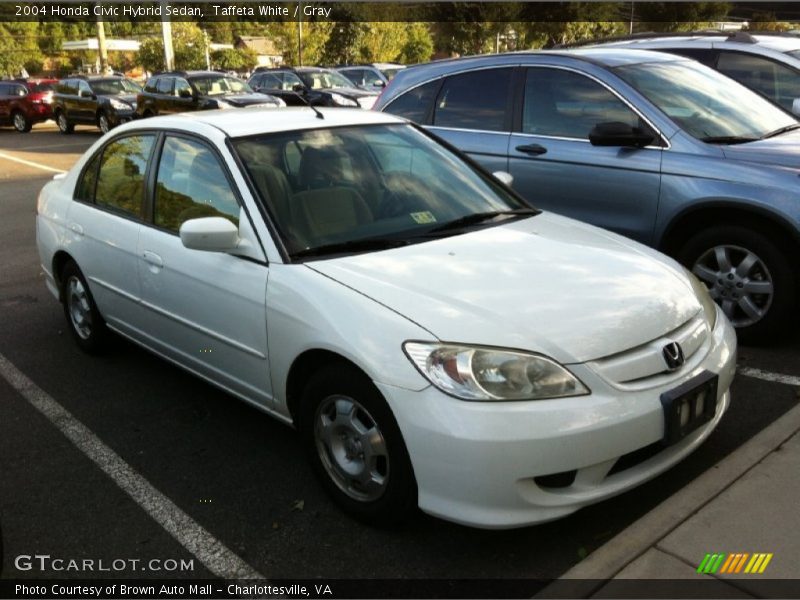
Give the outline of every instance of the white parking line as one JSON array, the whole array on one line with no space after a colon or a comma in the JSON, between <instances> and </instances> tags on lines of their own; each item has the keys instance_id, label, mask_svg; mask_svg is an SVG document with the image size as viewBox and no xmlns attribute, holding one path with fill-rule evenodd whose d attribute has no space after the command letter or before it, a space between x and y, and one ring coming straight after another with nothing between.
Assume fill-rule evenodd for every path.
<instances>
[{"instance_id":1,"label":"white parking line","mask_svg":"<svg viewBox=\"0 0 800 600\"><path fill-rule=\"evenodd\" d=\"M774 373L751 367L740 367L736 369L738 374L767 381L800 387L800 377Z\"/></svg>"},{"instance_id":2,"label":"white parking line","mask_svg":"<svg viewBox=\"0 0 800 600\"><path fill-rule=\"evenodd\" d=\"M0 158L2 158L22 164L33 167L56 173L65 173L66 171L61 169L57 169L49 166L19 158L0 152Z\"/></svg>"},{"instance_id":3,"label":"white parking line","mask_svg":"<svg viewBox=\"0 0 800 600\"><path fill-rule=\"evenodd\" d=\"M228 579L264 579L264 577L230 550L153 486L63 407L0 354L0 375L55 426L83 453L87 456L181 545L192 554L217 577Z\"/></svg>"}]
</instances>

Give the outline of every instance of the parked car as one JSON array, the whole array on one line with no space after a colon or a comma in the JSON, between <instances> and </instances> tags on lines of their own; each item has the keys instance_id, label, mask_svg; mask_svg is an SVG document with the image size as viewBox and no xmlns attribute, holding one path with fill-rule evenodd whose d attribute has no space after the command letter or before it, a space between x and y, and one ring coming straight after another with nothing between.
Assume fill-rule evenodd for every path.
<instances>
[{"instance_id":1,"label":"parked car","mask_svg":"<svg viewBox=\"0 0 800 600\"><path fill-rule=\"evenodd\" d=\"M636 486L677 463L709 436L727 409L736 360L736 334L703 285L677 262L622 236L533 208L488 173L418 128L390 115L361 110L290 108L282 110L210 111L129 123L96 142L70 170L43 187L37 204L37 242L47 288L63 302L68 329L80 348L100 352L110 329L299 429L302 443L324 487L344 510L374 524L397 520L419 507L432 514L468 525L502 528L555 519Z\"/></svg>"},{"instance_id":2,"label":"parked car","mask_svg":"<svg viewBox=\"0 0 800 600\"><path fill-rule=\"evenodd\" d=\"M336 70L342 74L358 87L380 93L399 70L407 68L403 65L392 63L373 63L365 65L354 65L340 66Z\"/></svg>"},{"instance_id":3,"label":"parked car","mask_svg":"<svg viewBox=\"0 0 800 600\"><path fill-rule=\"evenodd\" d=\"M788 111L800 114L800 38L793 36L769 35L752 35L746 32L712 34L706 33L695 34L634 36L604 40L602 46L656 50L682 55L699 61L715 69L768 98Z\"/></svg>"},{"instance_id":4,"label":"parked car","mask_svg":"<svg viewBox=\"0 0 800 600\"><path fill-rule=\"evenodd\" d=\"M11 125L19 132L29 132L34 124L42 122L52 118L52 85L55 80L26 80L24 81L0 81L0 125Z\"/></svg>"},{"instance_id":5,"label":"parked car","mask_svg":"<svg viewBox=\"0 0 800 600\"><path fill-rule=\"evenodd\" d=\"M104 134L116 126L135 118L136 94L141 91L141 87L131 79L115 76L72 76L59 81L53 97L53 114L60 131L65 134L72 134L76 124L96 125Z\"/></svg>"},{"instance_id":6,"label":"parked car","mask_svg":"<svg viewBox=\"0 0 800 600\"><path fill-rule=\"evenodd\" d=\"M389 81L379 70L369 66L347 66L345 67L337 67L335 70L345 76L351 83L359 88L380 93L385 88Z\"/></svg>"},{"instance_id":7,"label":"parked car","mask_svg":"<svg viewBox=\"0 0 800 600\"><path fill-rule=\"evenodd\" d=\"M798 251L800 247L800 126L794 118L752 91L700 63L665 53L607 48L494 55L437 62L401 71L382 95L374 108L413 119L490 169L508 171L514 178L513 186L523 197L540 206L620 233L675 256L705 282L742 337L748 341L767 340L786 331L798 307Z\"/></svg>"},{"instance_id":8,"label":"parked car","mask_svg":"<svg viewBox=\"0 0 800 600\"><path fill-rule=\"evenodd\" d=\"M137 112L140 117L146 117L190 111L261 106L281 107L286 105L280 98L256 92L243 80L223 73L208 71L176 71L161 73L150 78L137 98Z\"/></svg>"},{"instance_id":9,"label":"parked car","mask_svg":"<svg viewBox=\"0 0 800 600\"><path fill-rule=\"evenodd\" d=\"M377 96L375 92L359 89L348 79L334 70L316 67L278 68L265 68L259 67L248 81L253 88L259 91L280 97L290 106L301 106L306 105L372 108Z\"/></svg>"}]
</instances>

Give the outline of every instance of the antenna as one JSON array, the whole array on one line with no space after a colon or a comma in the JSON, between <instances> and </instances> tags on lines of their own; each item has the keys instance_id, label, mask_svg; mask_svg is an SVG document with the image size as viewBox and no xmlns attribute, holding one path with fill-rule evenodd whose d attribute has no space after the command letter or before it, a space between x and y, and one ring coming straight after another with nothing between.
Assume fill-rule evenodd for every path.
<instances>
[{"instance_id":1,"label":"antenna","mask_svg":"<svg viewBox=\"0 0 800 600\"><path fill-rule=\"evenodd\" d=\"M314 106L301 94L297 93L296 95L310 108L315 112L317 118L324 120L324 114L321 112Z\"/></svg>"}]
</instances>

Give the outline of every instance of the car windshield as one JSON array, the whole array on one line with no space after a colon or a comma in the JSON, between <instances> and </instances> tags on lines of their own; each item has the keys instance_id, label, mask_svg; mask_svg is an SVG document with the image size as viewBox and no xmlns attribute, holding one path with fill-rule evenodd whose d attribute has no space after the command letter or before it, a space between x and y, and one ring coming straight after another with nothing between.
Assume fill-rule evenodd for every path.
<instances>
[{"instance_id":1,"label":"car windshield","mask_svg":"<svg viewBox=\"0 0 800 600\"><path fill-rule=\"evenodd\" d=\"M221 75L219 76L207 76L192 78L192 82L200 94L205 95L221 95L241 93L253 93L252 89L245 81L235 78Z\"/></svg>"},{"instance_id":2,"label":"car windshield","mask_svg":"<svg viewBox=\"0 0 800 600\"><path fill-rule=\"evenodd\" d=\"M698 139L712 143L726 143L744 142L762 138L770 133L795 124L796 120L756 93L719 73L694 61L676 61L672 62L642 63L617 67L612 70L641 93L688 133Z\"/></svg>"},{"instance_id":3,"label":"car windshield","mask_svg":"<svg viewBox=\"0 0 800 600\"><path fill-rule=\"evenodd\" d=\"M800 49L796 49L794 50L787 51L784 53L795 58L800 58Z\"/></svg>"},{"instance_id":4,"label":"car windshield","mask_svg":"<svg viewBox=\"0 0 800 600\"><path fill-rule=\"evenodd\" d=\"M461 232L465 226L490 226L512 218L537 212L486 175L409 124L343 127L285 132L241 139L233 142L291 257L371 250L420 242Z\"/></svg>"},{"instance_id":5,"label":"car windshield","mask_svg":"<svg viewBox=\"0 0 800 600\"><path fill-rule=\"evenodd\" d=\"M107 80L99 80L91 82L92 87L95 94L106 95L112 95L133 94L141 92L142 88L134 82L128 79L111 79Z\"/></svg>"},{"instance_id":6,"label":"car windshield","mask_svg":"<svg viewBox=\"0 0 800 600\"><path fill-rule=\"evenodd\" d=\"M338 72L327 70L318 70L316 71L309 71L298 73L305 84L309 89L331 89L338 88L353 87L353 83Z\"/></svg>"}]
</instances>

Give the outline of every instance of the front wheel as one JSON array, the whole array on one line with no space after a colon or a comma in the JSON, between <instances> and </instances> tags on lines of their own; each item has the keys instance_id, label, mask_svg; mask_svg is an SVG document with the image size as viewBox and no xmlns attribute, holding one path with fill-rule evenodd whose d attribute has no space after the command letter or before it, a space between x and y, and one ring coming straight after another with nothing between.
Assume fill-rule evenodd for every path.
<instances>
[{"instance_id":1,"label":"front wheel","mask_svg":"<svg viewBox=\"0 0 800 600\"><path fill-rule=\"evenodd\" d=\"M791 321L797 302L797 286L796 275L788 258L788 251L774 242L774 237L761 232L736 225L718 225L703 230L691 237L679 251L678 258L685 265L707 286L712 297L720 306L736 329L738 337L745 342L765 342L785 332L787 324Z\"/></svg>"},{"instance_id":2,"label":"front wheel","mask_svg":"<svg viewBox=\"0 0 800 600\"><path fill-rule=\"evenodd\" d=\"M98 127L103 134L108 133L112 127L109 119L105 112L100 112L98 116Z\"/></svg>"},{"instance_id":3,"label":"front wheel","mask_svg":"<svg viewBox=\"0 0 800 600\"><path fill-rule=\"evenodd\" d=\"M93 354L101 352L106 346L108 339L108 331L104 321L94 301L85 278L74 261L70 261L63 268L60 275L63 306L69 330L79 347L86 352Z\"/></svg>"},{"instance_id":4,"label":"front wheel","mask_svg":"<svg viewBox=\"0 0 800 600\"><path fill-rule=\"evenodd\" d=\"M30 131L32 127L32 121L21 112L18 111L13 114L13 125L16 131L22 133L26 133Z\"/></svg>"},{"instance_id":5,"label":"front wheel","mask_svg":"<svg viewBox=\"0 0 800 600\"><path fill-rule=\"evenodd\" d=\"M349 365L331 365L320 370L310 378L302 396L299 417L299 427L305 449L317 475L330 495L341 508L356 518L373 525L394 525L408 518L417 507L417 488L410 460L398 426L384 398L365 375Z\"/></svg>"},{"instance_id":6,"label":"front wheel","mask_svg":"<svg viewBox=\"0 0 800 600\"><path fill-rule=\"evenodd\" d=\"M56 122L60 132L63 134L70 134L74 132L74 124L70 123L67 118L63 111L59 111L56 117Z\"/></svg>"}]
</instances>

